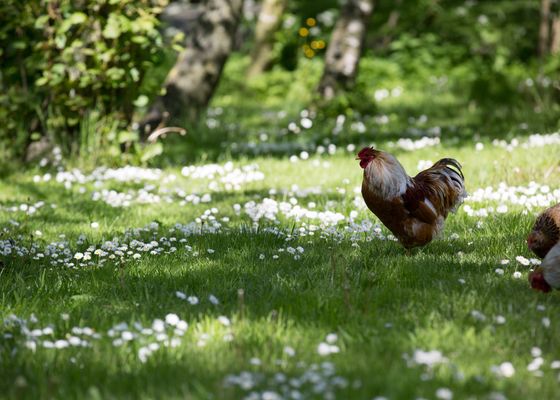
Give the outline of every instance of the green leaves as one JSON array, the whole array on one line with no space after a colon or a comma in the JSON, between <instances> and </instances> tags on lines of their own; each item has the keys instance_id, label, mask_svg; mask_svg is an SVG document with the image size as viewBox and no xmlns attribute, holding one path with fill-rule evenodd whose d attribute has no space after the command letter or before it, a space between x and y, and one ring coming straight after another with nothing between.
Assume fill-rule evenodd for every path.
<instances>
[{"instance_id":1,"label":"green leaves","mask_svg":"<svg viewBox=\"0 0 560 400\"><path fill-rule=\"evenodd\" d=\"M129 142L134 142L138 141L138 134L134 132L128 131L122 131L118 133L118 142L121 144Z\"/></svg>"},{"instance_id":2,"label":"green leaves","mask_svg":"<svg viewBox=\"0 0 560 400\"><path fill-rule=\"evenodd\" d=\"M118 20L114 15L110 15L110 16L105 27L103 31L103 36L107 39L115 39L119 37L121 33L120 26Z\"/></svg>"},{"instance_id":3,"label":"green leaves","mask_svg":"<svg viewBox=\"0 0 560 400\"><path fill-rule=\"evenodd\" d=\"M82 24L86 22L87 20L87 15L82 12L74 12L68 18L63 21L57 30L58 30L59 34L63 34L67 32L73 25Z\"/></svg>"},{"instance_id":4,"label":"green leaves","mask_svg":"<svg viewBox=\"0 0 560 400\"><path fill-rule=\"evenodd\" d=\"M147 96L143 95L140 95L134 102L133 104L137 107L144 107L148 104L149 100Z\"/></svg>"},{"instance_id":5,"label":"green leaves","mask_svg":"<svg viewBox=\"0 0 560 400\"><path fill-rule=\"evenodd\" d=\"M163 153L163 146L160 142L156 142L156 143L149 144L144 146L141 152L141 157L140 157L142 162L145 163L151 159Z\"/></svg>"},{"instance_id":6,"label":"green leaves","mask_svg":"<svg viewBox=\"0 0 560 400\"><path fill-rule=\"evenodd\" d=\"M85 13L81 12L75 12L70 16L69 21L73 24L79 24L83 23L87 21L87 16Z\"/></svg>"},{"instance_id":7,"label":"green leaves","mask_svg":"<svg viewBox=\"0 0 560 400\"><path fill-rule=\"evenodd\" d=\"M47 15L43 15L36 19L34 26L37 29L43 29L48 22L49 18L49 16Z\"/></svg>"},{"instance_id":8,"label":"green leaves","mask_svg":"<svg viewBox=\"0 0 560 400\"><path fill-rule=\"evenodd\" d=\"M118 147L118 137L113 132L130 131L129 126L135 107L145 107L159 89L141 84L147 70L160 60L168 50L158 29L158 17L169 0L93 0L85 1L63 0L54 1L44 0L3 0L0 6L0 39L9 44L0 50L2 57L2 82L14 90L9 94L0 94L0 103L9 98L11 106L6 113L0 112L0 116L9 116L10 121L4 125L12 128L23 120L36 129L38 119L41 124L40 130L69 144L69 148L80 148L71 142L78 142L88 135L76 135L76 131L90 130L92 135L100 137L98 143ZM99 119L112 127L98 126L85 122L92 110L99 114ZM149 154L156 154L158 149L152 149ZM30 127L22 129L31 131Z\"/></svg>"},{"instance_id":9,"label":"green leaves","mask_svg":"<svg viewBox=\"0 0 560 400\"><path fill-rule=\"evenodd\" d=\"M121 68L118 68L115 67L111 68L106 71L106 75L110 80L115 81L119 81L123 78L125 74L125 70Z\"/></svg>"}]
</instances>

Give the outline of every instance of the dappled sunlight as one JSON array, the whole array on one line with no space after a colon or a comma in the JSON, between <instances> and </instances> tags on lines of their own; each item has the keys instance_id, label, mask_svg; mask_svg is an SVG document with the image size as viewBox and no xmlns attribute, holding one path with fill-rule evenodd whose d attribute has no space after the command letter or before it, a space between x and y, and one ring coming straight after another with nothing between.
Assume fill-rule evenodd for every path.
<instances>
[{"instance_id":1,"label":"dappled sunlight","mask_svg":"<svg viewBox=\"0 0 560 400\"><path fill-rule=\"evenodd\" d=\"M560 10L553 0L517 1L412 0L391 2L282 0L96 0L84 1L6 0L1 8L0 142L0 397L10 398L319 400L482 399L556 399L560 380L559 320L560 298L557 289L560 208L548 208L560 202L560 151L559 98Z\"/></svg>"}]
</instances>

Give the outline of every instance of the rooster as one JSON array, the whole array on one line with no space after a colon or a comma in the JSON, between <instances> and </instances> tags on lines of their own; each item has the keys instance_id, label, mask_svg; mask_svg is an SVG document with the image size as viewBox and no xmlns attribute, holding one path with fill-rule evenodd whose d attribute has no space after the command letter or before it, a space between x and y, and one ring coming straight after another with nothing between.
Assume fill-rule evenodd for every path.
<instances>
[{"instance_id":1,"label":"rooster","mask_svg":"<svg viewBox=\"0 0 560 400\"><path fill-rule=\"evenodd\" d=\"M464 177L460 165L456 160L449 158L441 159L428 169L421 172L414 177L408 176L404 168L395 157L388 153L367 146L359 152L356 158L364 170L362 188L362 195L368 207L397 238L407 251L411 248L427 244L442 230L445 220L449 212L454 212L466 196L464 184Z\"/></svg>"},{"instance_id":2,"label":"rooster","mask_svg":"<svg viewBox=\"0 0 560 400\"><path fill-rule=\"evenodd\" d=\"M550 250L544 259L541 265L528 274L529 281L532 288L546 293L554 289L560 289L560 242L550 249Z\"/></svg>"},{"instance_id":3,"label":"rooster","mask_svg":"<svg viewBox=\"0 0 560 400\"><path fill-rule=\"evenodd\" d=\"M544 258L553 246L560 241L560 203L540 213L527 239L528 248L540 258Z\"/></svg>"}]
</instances>

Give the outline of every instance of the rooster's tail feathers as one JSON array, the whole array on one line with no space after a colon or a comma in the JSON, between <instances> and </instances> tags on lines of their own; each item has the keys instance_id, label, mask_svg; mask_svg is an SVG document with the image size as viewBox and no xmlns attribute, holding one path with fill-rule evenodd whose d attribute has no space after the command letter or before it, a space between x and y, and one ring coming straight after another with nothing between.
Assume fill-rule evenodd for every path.
<instances>
[{"instance_id":1,"label":"rooster's tail feathers","mask_svg":"<svg viewBox=\"0 0 560 400\"><path fill-rule=\"evenodd\" d=\"M445 208L454 213L458 207L463 201L467 194L465 187L464 178L461 165L457 160L450 158L444 158L435 163L434 166L426 171L430 171L430 175L434 176L433 173L438 177L437 181L444 186L440 186L439 194L442 201L441 204L446 204ZM440 179L445 176L447 183L445 184ZM451 192L447 191L451 188Z\"/></svg>"},{"instance_id":2,"label":"rooster's tail feathers","mask_svg":"<svg viewBox=\"0 0 560 400\"><path fill-rule=\"evenodd\" d=\"M460 177L463 182L464 180L464 176L462 172L462 167L460 163L456 160L451 158L444 158L440 160L434 165L435 166L444 167L449 169L454 172Z\"/></svg>"}]
</instances>

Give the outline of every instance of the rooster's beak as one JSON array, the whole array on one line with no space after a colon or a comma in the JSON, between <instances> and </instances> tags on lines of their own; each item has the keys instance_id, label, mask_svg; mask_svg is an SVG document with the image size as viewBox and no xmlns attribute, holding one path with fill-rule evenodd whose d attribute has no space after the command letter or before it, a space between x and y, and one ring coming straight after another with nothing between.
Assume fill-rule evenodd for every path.
<instances>
[{"instance_id":1,"label":"rooster's beak","mask_svg":"<svg viewBox=\"0 0 560 400\"><path fill-rule=\"evenodd\" d=\"M355 160L361 160L361 159L358 155L357 157L356 155Z\"/></svg>"}]
</instances>

